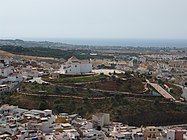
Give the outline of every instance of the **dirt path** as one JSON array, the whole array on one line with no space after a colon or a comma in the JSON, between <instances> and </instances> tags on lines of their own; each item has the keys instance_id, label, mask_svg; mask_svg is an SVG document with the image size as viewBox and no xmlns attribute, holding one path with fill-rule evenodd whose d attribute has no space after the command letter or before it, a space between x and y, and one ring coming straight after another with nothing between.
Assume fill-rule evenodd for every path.
<instances>
[{"instance_id":1,"label":"dirt path","mask_svg":"<svg viewBox=\"0 0 187 140\"><path fill-rule=\"evenodd\" d=\"M85 99L85 98L86 97L75 96L61 95L45 95L39 94L41 95L38 94L24 93L19 92L23 95L32 96L43 97L41 96L50 97L54 97L67 98L80 99ZM103 100L108 98L112 98L110 97L90 97L86 98L86 99L91 100Z\"/></svg>"}]
</instances>

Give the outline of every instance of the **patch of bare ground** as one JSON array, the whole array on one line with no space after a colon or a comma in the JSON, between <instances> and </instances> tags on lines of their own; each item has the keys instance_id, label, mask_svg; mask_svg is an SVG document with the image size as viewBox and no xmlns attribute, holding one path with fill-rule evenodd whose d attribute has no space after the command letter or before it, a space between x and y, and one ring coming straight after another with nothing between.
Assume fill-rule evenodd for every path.
<instances>
[{"instance_id":1,"label":"patch of bare ground","mask_svg":"<svg viewBox=\"0 0 187 140\"><path fill-rule=\"evenodd\" d=\"M56 58L50 57L43 57L33 56L21 55L17 55L10 53L6 51L0 50L0 56L9 57L13 57L17 56L22 58L25 59L39 60L56 60Z\"/></svg>"},{"instance_id":2,"label":"patch of bare ground","mask_svg":"<svg viewBox=\"0 0 187 140\"><path fill-rule=\"evenodd\" d=\"M119 79L115 80L110 80L102 82L95 83L93 84L88 85L92 88L103 90L118 91L122 92L126 92L141 93L143 90L144 92L144 86L140 80L135 78L131 79L129 79L125 81L117 80Z\"/></svg>"},{"instance_id":3,"label":"patch of bare ground","mask_svg":"<svg viewBox=\"0 0 187 140\"><path fill-rule=\"evenodd\" d=\"M13 54L2 50L0 50L0 56L8 57L12 57L16 55Z\"/></svg>"}]
</instances>

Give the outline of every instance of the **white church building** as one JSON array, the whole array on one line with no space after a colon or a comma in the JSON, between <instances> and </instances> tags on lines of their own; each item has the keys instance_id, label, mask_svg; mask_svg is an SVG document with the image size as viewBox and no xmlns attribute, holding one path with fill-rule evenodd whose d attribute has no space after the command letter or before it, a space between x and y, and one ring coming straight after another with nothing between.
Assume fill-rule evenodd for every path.
<instances>
[{"instance_id":1,"label":"white church building","mask_svg":"<svg viewBox=\"0 0 187 140\"><path fill-rule=\"evenodd\" d=\"M72 56L72 57L68 59L65 63L61 65L60 72L60 73L70 75L79 75L89 73L93 72L92 71L92 64L89 62L84 62L77 59L76 57Z\"/></svg>"}]
</instances>

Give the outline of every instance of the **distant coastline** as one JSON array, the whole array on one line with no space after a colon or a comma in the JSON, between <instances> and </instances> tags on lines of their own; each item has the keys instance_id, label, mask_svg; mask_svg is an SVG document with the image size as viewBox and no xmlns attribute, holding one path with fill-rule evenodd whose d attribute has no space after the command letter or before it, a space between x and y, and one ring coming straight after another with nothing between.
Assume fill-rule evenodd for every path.
<instances>
[{"instance_id":1,"label":"distant coastline","mask_svg":"<svg viewBox=\"0 0 187 140\"><path fill-rule=\"evenodd\" d=\"M114 46L121 47L145 47L152 48L150 47L159 48L187 48L187 39L90 39L72 38L17 38L13 37L15 38L1 38L0 40L19 40L28 41L43 42L47 41L55 43L60 43L72 45L93 46L107 46L116 47Z\"/></svg>"},{"instance_id":2,"label":"distant coastline","mask_svg":"<svg viewBox=\"0 0 187 140\"><path fill-rule=\"evenodd\" d=\"M31 40L36 41L48 41L65 43L70 44L77 45L81 45L98 46L114 46L131 47L129 46L136 47L170 47L183 48L187 48L187 39L87 39L69 38L61 38L63 39L57 38L23 38L24 40L31 41Z\"/></svg>"}]
</instances>

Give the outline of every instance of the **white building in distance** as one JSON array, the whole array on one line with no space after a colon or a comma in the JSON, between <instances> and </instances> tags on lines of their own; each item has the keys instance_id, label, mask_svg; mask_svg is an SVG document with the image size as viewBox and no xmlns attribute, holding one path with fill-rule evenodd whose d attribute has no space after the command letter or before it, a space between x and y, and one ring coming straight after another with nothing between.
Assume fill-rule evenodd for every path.
<instances>
[{"instance_id":1,"label":"white building in distance","mask_svg":"<svg viewBox=\"0 0 187 140\"><path fill-rule=\"evenodd\" d=\"M6 77L11 74L13 73L14 69L14 67L13 66L9 66L9 61L7 60L0 60L0 76L5 77Z\"/></svg>"},{"instance_id":2,"label":"white building in distance","mask_svg":"<svg viewBox=\"0 0 187 140\"><path fill-rule=\"evenodd\" d=\"M110 114L106 113L98 113L94 115L92 115L92 121L98 125L98 126L103 127L105 125L109 125L110 123Z\"/></svg>"},{"instance_id":3,"label":"white building in distance","mask_svg":"<svg viewBox=\"0 0 187 140\"><path fill-rule=\"evenodd\" d=\"M68 59L65 63L61 65L60 72L60 73L68 75L80 75L88 73L91 73L92 71L92 64L88 62L84 62L77 59L76 57L72 56L72 57Z\"/></svg>"}]
</instances>

